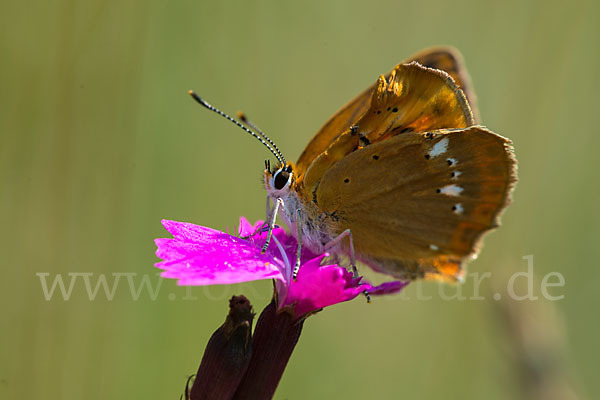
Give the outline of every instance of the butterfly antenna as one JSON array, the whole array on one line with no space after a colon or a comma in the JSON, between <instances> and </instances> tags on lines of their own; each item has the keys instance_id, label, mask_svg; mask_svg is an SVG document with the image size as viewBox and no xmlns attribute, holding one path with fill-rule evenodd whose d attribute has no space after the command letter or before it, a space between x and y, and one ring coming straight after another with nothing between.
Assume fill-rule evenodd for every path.
<instances>
[{"instance_id":1,"label":"butterfly antenna","mask_svg":"<svg viewBox=\"0 0 600 400\"><path fill-rule=\"evenodd\" d=\"M267 147L282 165L286 165L285 158L277 151L259 135L246 127L228 115L224 113L207 102L197 95L194 91L190 90L188 93L192 96L192 98L205 107L210 110L214 112L227 119L254 137L262 143L266 147Z\"/></svg>"},{"instance_id":2,"label":"butterfly antenna","mask_svg":"<svg viewBox=\"0 0 600 400\"><path fill-rule=\"evenodd\" d=\"M240 121L247 126L255 131L263 137L277 152L282 158L284 158L281 152L275 143L259 128L251 121L249 120L243 112L237 112L237 116Z\"/></svg>"}]
</instances>

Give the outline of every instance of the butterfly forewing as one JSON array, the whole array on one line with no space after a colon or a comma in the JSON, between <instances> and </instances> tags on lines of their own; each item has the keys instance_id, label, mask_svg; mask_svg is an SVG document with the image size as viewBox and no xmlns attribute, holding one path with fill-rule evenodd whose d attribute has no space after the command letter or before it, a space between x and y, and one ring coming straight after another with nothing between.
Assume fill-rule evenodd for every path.
<instances>
[{"instance_id":1,"label":"butterfly forewing","mask_svg":"<svg viewBox=\"0 0 600 400\"><path fill-rule=\"evenodd\" d=\"M479 120L479 117L476 97L472 89L472 83L460 52L452 47L434 47L422 51L411 56L405 63L416 61L420 64L426 67L441 70L447 73L452 77L456 84L464 92L473 113L476 124Z\"/></svg>"},{"instance_id":2,"label":"butterfly forewing","mask_svg":"<svg viewBox=\"0 0 600 400\"><path fill-rule=\"evenodd\" d=\"M424 67L416 62L398 65L387 79L380 76L377 89L373 93L369 111L356 123L355 128L364 144L374 143L405 132L423 132L446 128L465 128L474 124L471 111L463 92L458 88L448 74L442 71Z\"/></svg>"},{"instance_id":3,"label":"butterfly forewing","mask_svg":"<svg viewBox=\"0 0 600 400\"><path fill-rule=\"evenodd\" d=\"M370 106L373 92L378 87L378 81L345 105L331 117L313 137L299 158L296 164L297 174L302 175L315 158L328 148L333 140L352 126L366 113ZM440 47L423 50L403 62L408 63L415 61L426 67L445 71L455 80L457 85L463 89L474 113L477 121L477 113L475 103L475 98L471 91L471 86L469 76L459 53L455 49L448 47ZM390 77L391 72L385 75L386 80Z\"/></svg>"},{"instance_id":4,"label":"butterfly forewing","mask_svg":"<svg viewBox=\"0 0 600 400\"><path fill-rule=\"evenodd\" d=\"M312 193L323 175L332 165L354 151L377 142L385 141L391 137L411 132L420 132L445 128L465 128L473 124L472 114L463 93L446 73L421 66L416 63L398 65L386 80L382 75L378 82L378 86L373 92L369 108L362 118L357 121L355 125L335 138L322 153L315 158L306 171L298 180L299 190Z\"/></svg>"}]
</instances>

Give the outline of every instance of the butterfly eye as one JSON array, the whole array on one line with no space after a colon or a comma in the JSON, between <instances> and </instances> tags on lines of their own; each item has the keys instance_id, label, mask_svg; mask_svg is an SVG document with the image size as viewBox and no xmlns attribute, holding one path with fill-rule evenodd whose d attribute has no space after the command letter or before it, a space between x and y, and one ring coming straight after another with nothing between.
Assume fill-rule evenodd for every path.
<instances>
[{"instance_id":1,"label":"butterfly eye","mask_svg":"<svg viewBox=\"0 0 600 400\"><path fill-rule=\"evenodd\" d=\"M284 188L288 182L290 177L290 173L285 170L280 170L275 173L274 178L274 186L276 190L280 190Z\"/></svg>"}]
</instances>

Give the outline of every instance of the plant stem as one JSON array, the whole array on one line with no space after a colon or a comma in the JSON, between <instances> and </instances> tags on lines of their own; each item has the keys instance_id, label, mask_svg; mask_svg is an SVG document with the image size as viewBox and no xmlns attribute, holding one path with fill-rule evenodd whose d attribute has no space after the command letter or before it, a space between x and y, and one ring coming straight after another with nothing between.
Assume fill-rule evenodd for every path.
<instances>
[{"instance_id":1,"label":"plant stem","mask_svg":"<svg viewBox=\"0 0 600 400\"><path fill-rule=\"evenodd\" d=\"M251 330L254 315L251 304L245 296L233 296L229 303L230 310L223 325L214 332L207 345L189 396L189 400L210 400L215 399L224 400L232 398L250 363L252 352Z\"/></svg>"},{"instance_id":2,"label":"plant stem","mask_svg":"<svg viewBox=\"0 0 600 400\"><path fill-rule=\"evenodd\" d=\"M292 315L287 312L278 312L274 300L262 312L257 323L252 340L253 352L251 360L246 373L235 394L234 399L239 400L264 400L272 398L302 331L303 320L295 321Z\"/></svg>"}]
</instances>

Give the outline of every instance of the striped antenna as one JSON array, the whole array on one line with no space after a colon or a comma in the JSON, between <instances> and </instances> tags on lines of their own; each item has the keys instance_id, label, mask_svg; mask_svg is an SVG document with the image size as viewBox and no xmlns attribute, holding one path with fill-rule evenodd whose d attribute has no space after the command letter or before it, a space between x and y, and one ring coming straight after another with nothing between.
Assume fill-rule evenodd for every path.
<instances>
[{"instance_id":1,"label":"striped antenna","mask_svg":"<svg viewBox=\"0 0 600 400\"><path fill-rule=\"evenodd\" d=\"M189 92L190 96L200 104L230 121L254 137L261 142L264 146L268 148L271 152L283 166L287 165L285 159L278 150L277 151L258 134L247 128L239 122L234 119L213 106L197 95L194 91L190 90Z\"/></svg>"},{"instance_id":2,"label":"striped antenna","mask_svg":"<svg viewBox=\"0 0 600 400\"><path fill-rule=\"evenodd\" d=\"M274 142L259 128L251 121L249 120L243 112L237 112L236 116L237 116L240 121L247 126L255 131L263 137L277 152L282 158L284 158L281 152Z\"/></svg>"}]
</instances>

